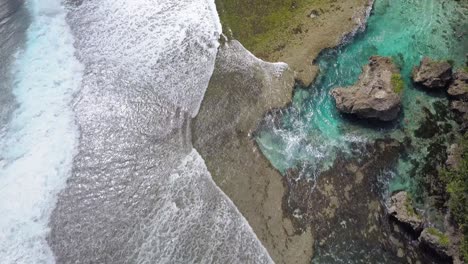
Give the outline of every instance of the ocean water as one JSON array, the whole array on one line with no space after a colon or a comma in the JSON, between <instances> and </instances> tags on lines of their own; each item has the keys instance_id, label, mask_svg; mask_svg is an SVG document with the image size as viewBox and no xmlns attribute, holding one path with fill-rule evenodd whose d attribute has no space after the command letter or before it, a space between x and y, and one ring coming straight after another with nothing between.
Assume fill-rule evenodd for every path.
<instances>
[{"instance_id":1,"label":"ocean water","mask_svg":"<svg viewBox=\"0 0 468 264\"><path fill-rule=\"evenodd\" d=\"M26 8L24 8L22 0L0 0L0 36L2 36L0 39L0 85L0 124L4 124L7 123L17 105L16 105L14 97L12 93L12 84L13 80L11 74L11 63L14 59L14 55L20 45L24 42L25 32L29 24L29 17ZM6 126L0 126L0 137L6 133Z\"/></svg>"},{"instance_id":2,"label":"ocean water","mask_svg":"<svg viewBox=\"0 0 468 264\"><path fill-rule=\"evenodd\" d=\"M56 194L65 184L66 179L70 172L78 135L78 128L74 122L71 104L74 94L79 88L83 67L74 57L73 37L65 20L65 12L59 1L49 0L47 1L29 1L24 4L30 18L30 25L26 32L24 43L16 42L9 48L18 47L2 83L5 87L9 87L14 99L5 100L6 104L14 106L10 116L2 120L5 132L0 139L0 209L2 217L0 219L0 258L2 263L53 263L53 255L47 244L48 221L56 200ZM12 34L17 34L21 24L29 24L22 11L18 13L11 13L12 19L18 24ZM1 47L5 52L5 46Z\"/></svg>"},{"instance_id":3,"label":"ocean water","mask_svg":"<svg viewBox=\"0 0 468 264\"><path fill-rule=\"evenodd\" d=\"M191 143L191 119L196 115L214 68L221 28L213 0L101 0L67 1L68 21L76 41L76 56L84 66L83 78L74 106L76 121L80 129L78 148L67 185L60 194L49 223L51 230L48 241L58 263L225 263L270 263L271 259L242 215L212 180L203 160Z\"/></svg>"},{"instance_id":4,"label":"ocean water","mask_svg":"<svg viewBox=\"0 0 468 264\"><path fill-rule=\"evenodd\" d=\"M311 87L297 87L291 107L281 110L279 123L276 116L266 116L266 121L257 138L260 148L276 168L283 172L291 168L307 166L312 169L304 171L304 176L314 178L331 165L338 150L345 152L349 151L350 143L361 143L388 136L402 140L406 136L414 138L414 132L419 126L424 117L422 109L424 106L434 112L433 102L447 102L443 95L430 95L420 89L413 86L410 80L411 69L418 64L423 56L439 59L452 60L457 68L465 65L468 48L468 36L465 31L468 26L468 14L466 2L460 1L443 1L425 0L419 1L399 0L395 1L385 0L376 0L365 31L356 35L351 41L337 48L324 51L317 60L321 72ZM384 125L374 126L365 122L357 122L343 117L336 109L334 101L329 92L332 88L349 86L357 81L362 69L371 55L390 56L400 68L406 85L403 95L403 113L397 121ZM401 175L402 181L407 176Z\"/></svg>"},{"instance_id":5,"label":"ocean water","mask_svg":"<svg viewBox=\"0 0 468 264\"><path fill-rule=\"evenodd\" d=\"M184 0L180 1L158 0L114 0L94 1L28 0L21 9L21 3L1 1L0 7L16 7L24 11L0 12L0 32L11 32L1 35L0 56L9 60L1 66L2 107L0 145L0 263L272 263L271 259L245 219L225 194L215 185L201 157L191 144L190 121L196 115L213 70L221 28L214 3L210 0ZM24 38L20 33L18 28L24 28Z\"/></svg>"}]
</instances>

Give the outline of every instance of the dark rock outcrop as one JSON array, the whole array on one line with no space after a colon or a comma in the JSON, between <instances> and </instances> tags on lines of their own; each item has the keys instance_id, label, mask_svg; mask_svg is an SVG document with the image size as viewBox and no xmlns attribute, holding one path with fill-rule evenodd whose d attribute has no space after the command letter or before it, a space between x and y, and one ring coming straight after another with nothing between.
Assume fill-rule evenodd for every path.
<instances>
[{"instance_id":1,"label":"dark rock outcrop","mask_svg":"<svg viewBox=\"0 0 468 264\"><path fill-rule=\"evenodd\" d=\"M341 87L333 89L331 93L335 100L337 109L344 113L353 114L361 118L368 118L377 119L383 121L390 121L395 119L400 111L401 105L401 99L399 94L394 90L401 90L404 85L399 73L397 66L392 62L391 58L378 56L374 56L369 59L369 64L363 67L363 72L360 76L359 80L356 85L349 87ZM396 85L400 85L400 89L397 89ZM395 78L397 82L395 85Z\"/></svg>"},{"instance_id":2,"label":"dark rock outcrop","mask_svg":"<svg viewBox=\"0 0 468 264\"><path fill-rule=\"evenodd\" d=\"M411 228L414 232L420 232L422 229L423 221L421 216L414 210L411 199L407 192L401 191L391 196L390 205L388 209L388 214L392 217L398 222L406 226Z\"/></svg>"},{"instance_id":3,"label":"dark rock outcrop","mask_svg":"<svg viewBox=\"0 0 468 264\"><path fill-rule=\"evenodd\" d=\"M413 81L418 84L430 89L438 89L447 87L450 82L452 78L452 66L448 62L444 61L435 61L427 57L424 57L419 66L415 67L412 73Z\"/></svg>"},{"instance_id":4,"label":"dark rock outcrop","mask_svg":"<svg viewBox=\"0 0 468 264\"><path fill-rule=\"evenodd\" d=\"M461 132L467 131L468 129L468 102L458 101L453 101L450 103L450 107L453 112L454 112L456 119L457 123L459 123Z\"/></svg>"},{"instance_id":5,"label":"dark rock outcrop","mask_svg":"<svg viewBox=\"0 0 468 264\"><path fill-rule=\"evenodd\" d=\"M456 100L468 101L468 72L463 71L459 70L460 71L455 72L453 76L453 83L449 86L448 91L447 91L450 97Z\"/></svg>"}]
</instances>

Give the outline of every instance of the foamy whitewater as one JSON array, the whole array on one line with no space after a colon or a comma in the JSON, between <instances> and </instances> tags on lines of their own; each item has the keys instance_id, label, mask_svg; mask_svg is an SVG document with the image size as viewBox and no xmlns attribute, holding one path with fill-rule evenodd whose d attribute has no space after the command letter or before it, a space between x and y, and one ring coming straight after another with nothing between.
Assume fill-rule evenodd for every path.
<instances>
[{"instance_id":1,"label":"foamy whitewater","mask_svg":"<svg viewBox=\"0 0 468 264\"><path fill-rule=\"evenodd\" d=\"M14 66L14 85L12 90L18 105L8 125L7 135L1 139L0 211L3 216L0 220L0 258L2 263L267 263L272 261L246 221L233 204L213 182L203 160L191 144L190 121L197 113L213 70L221 28L213 0L135 0L69 1L63 8L58 0L26 2L32 18L24 50L18 53Z\"/></svg>"},{"instance_id":2,"label":"foamy whitewater","mask_svg":"<svg viewBox=\"0 0 468 264\"><path fill-rule=\"evenodd\" d=\"M65 13L58 0L26 2L32 21L26 33L26 41L24 50L19 50L12 68L13 91L18 107L13 113L10 122L6 127L6 135L0 140L0 255L1 263L34 263L53 262L53 256L46 243L47 224L54 205L57 192L64 187L66 179L70 173L74 151L77 141L77 128L73 120L73 112L70 104L74 93L79 89L82 67L74 57L73 38L65 21Z\"/></svg>"}]
</instances>

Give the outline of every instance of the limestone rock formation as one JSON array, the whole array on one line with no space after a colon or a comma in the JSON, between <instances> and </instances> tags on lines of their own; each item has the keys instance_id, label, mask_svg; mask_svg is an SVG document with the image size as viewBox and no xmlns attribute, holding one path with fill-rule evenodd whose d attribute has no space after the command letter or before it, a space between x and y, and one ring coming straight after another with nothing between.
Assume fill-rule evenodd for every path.
<instances>
[{"instance_id":1,"label":"limestone rock formation","mask_svg":"<svg viewBox=\"0 0 468 264\"><path fill-rule=\"evenodd\" d=\"M453 82L449 87L447 92L453 99L458 100L468 101L468 72L460 70L456 72L455 72L453 76Z\"/></svg>"},{"instance_id":2,"label":"limestone rock formation","mask_svg":"<svg viewBox=\"0 0 468 264\"><path fill-rule=\"evenodd\" d=\"M448 62L444 61L435 61L427 57L424 57L421 62L420 65L414 68L412 73L413 81L418 84L430 89L438 89L447 87L450 82L452 78L452 66Z\"/></svg>"},{"instance_id":3,"label":"limestone rock formation","mask_svg":"<svg viewBox=\"0 0 468 264\"><path fill-rule=\"evenodd\" d=\"M383 121L390 121L395 119L400 111L401 105L401 101L400 94L404 86L404 84L399 73L397 66L392 62L391 58L378 56L374 56L369 59L369 64L363 67L363 72L360 76L359 80L354 86L348 87L341 87L333 89L331 93L335 100L337 109L344 113L353 114L361 118L368 118L377 119Z\"/></svg>"},{"instance_id":4,"label":"limestone rock formation","mask_svg":"<svg viewBox=\"0 0 468 264\"><path fill-rule=\"evenodd\" d=\"M411 199L407 193L408 192L400 191L392 196L390 200L390 207L388 210L389 215L402 224L410 227L416 232L420 231L422 228L423 221L421 216L415 211L412 205Z\"/></svg>"}]
</instances>

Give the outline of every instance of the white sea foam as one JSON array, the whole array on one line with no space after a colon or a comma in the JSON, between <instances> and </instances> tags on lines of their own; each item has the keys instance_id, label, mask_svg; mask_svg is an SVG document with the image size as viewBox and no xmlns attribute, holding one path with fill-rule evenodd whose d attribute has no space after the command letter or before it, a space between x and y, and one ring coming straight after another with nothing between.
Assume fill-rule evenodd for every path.
<instances>
[{"instance_id":1,"label":"white sea foam","mask_svg":"<svg viewBox=\"0 0 468 264\"><path fill-rule=\"evenodd\" d=\"M190 118L196 115L213 70L221 28L213 0L85 0L76 5L70 0L68 20L76 40L77 57L86 66L82 84L74 110L80 129L79 153L75 156L72 175L65 190L60 193L57 205L50 220L51 231L49 242L58 262L107 263L272 263L271 258L239 211L214 183L202 159L192 147L190 135Z\"/></svg>"},{"instance_id":2,"label":"white sea foam","mask_svg":"<svg viewBox=\"0 0 468 264\"><path fill-rule=\"evenodd\" d=\"M18 53L13 68L13 91L19 106L15 111L7 128L7 134L0 141L0 263L53 263L53 255L45 240L48 230L47 225L50 214L55 204L55 197L59 190L64 187L67 177L70 173L77 137L77 128L74 123L71 103L73 96L80 84L82 67L74 57L73 39L65 19L66 13L60 4L60 0L31 0L26 3L32 19L24 49Z\"/></svg>"}]
</instances>

